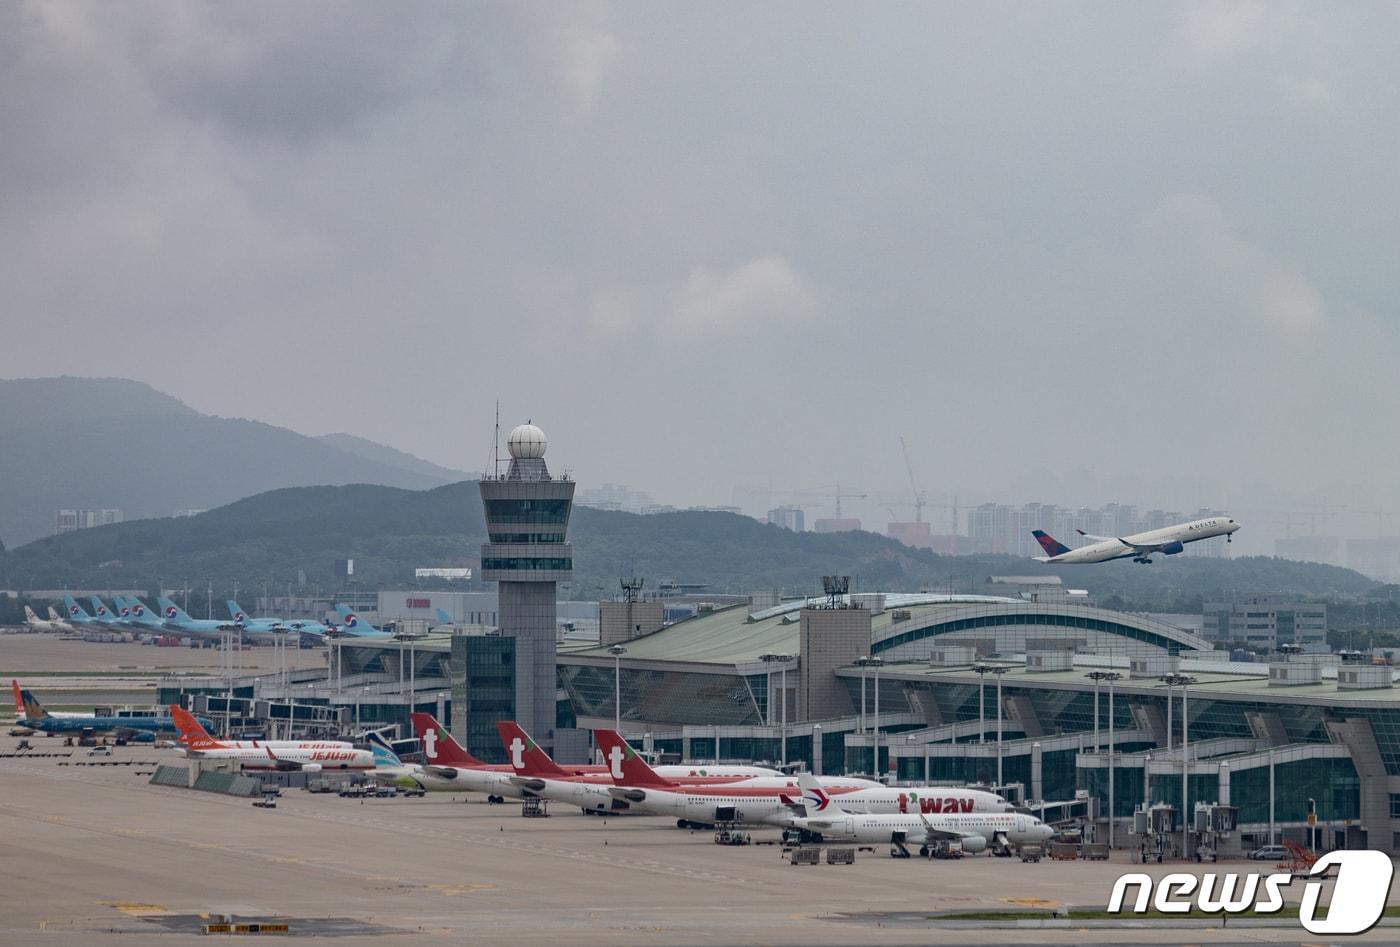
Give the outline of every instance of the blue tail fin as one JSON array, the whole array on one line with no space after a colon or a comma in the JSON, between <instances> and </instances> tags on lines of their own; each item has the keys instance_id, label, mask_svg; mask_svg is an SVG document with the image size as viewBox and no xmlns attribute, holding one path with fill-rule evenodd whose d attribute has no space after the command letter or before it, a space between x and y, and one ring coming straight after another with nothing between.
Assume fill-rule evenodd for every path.
<instances>
[{"instance_id":1,"label":"blue tail fin","mask_svg":"<svg viewBox=\"0 0 1400 947\"><path fill-rule=\"evenodd\" d=\"M71 595L64 595L64 602L68 617L80 621L91 621L91 616L86 613Z\"/></svg>"},{"instance_id":2,"label":"blue tail fin","mask_svg":"<svg viewBox=\"0 0 1400 947\"><path fill-rule=\"evenodd\" d=\"M1071 551L1070 547L1064 545L1042 530L1033 530L1032 532L1034 537L1048 556L1054 557Z\"/></svg>"},{"instance_id":3,"label":"blue tail fin","mask_svg":"<svg viewBox=\"0 0 1400 947\"><path fill-rule=\"evenodd\" d=\"M161 617L167 620L174 620L182 622L192 622L191 618L171 600L162 596L158 601L161 611Z\"/></svg>"},{"instance_id":4,"label":"blue tail fin","mask_svg":"<svg viewBox=\"0 0 1400 947\"><path fill-rule=\"evenodd\" d=\"M248 621L249 616L242 610L234 600L231 599L226 602L231 617L234 622L240 624Z\"/></svg>"},{"instance_id":5,"label":"blue tail fin","mask_svg":"<svg viewBox=\"0 0 1400 947\"><path fill-rule=\"evenodd\" d=\"M107 620L115 617L111 611L107 607L96 595L92 595L90 600L94 610L95 617L99 620Z\"/></svg>"},{"instance_id":6,"label":"blue tail fin","mask_svg":"<svg viewBox=\"0 0 1400 947\"><path fill-rule=\"evenodd\" d=\"M336 612L341 626L351 635L361 635L379 631L367 622L359 618L353 611L343 604L336 604Z\"/></svg>"},{"instance_id":7,"label":"blue tail fin","mask_svg":"<svg viewBox=\"0 0 1400 947\"><path fill-rule=\"evenodd\" d=\"M378 731L368 733L367 739L370 744L375 765L381 767L401 766L402 762L385 739Z\"/></svg>"},{"instance_id":8,"label":"blue tail fin","mask_svg":"<svg viewBox=\"0 0 1400 947\"><path fill-rule=\"evenodd\" d=\"M445 610L439 608L435 610L440 623L449 625L454 623L453 622L450 616Z\"/></svg>"}]
</instances>

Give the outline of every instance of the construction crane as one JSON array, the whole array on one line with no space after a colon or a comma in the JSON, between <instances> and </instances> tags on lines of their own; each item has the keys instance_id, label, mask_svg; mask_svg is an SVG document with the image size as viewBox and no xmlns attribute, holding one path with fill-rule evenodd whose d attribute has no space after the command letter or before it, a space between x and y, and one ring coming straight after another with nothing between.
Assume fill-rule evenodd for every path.
<instances>
[{"instance_id":1,"label":"construction crane","mask_svg":"<svg viewBox=\"0 0 1400 947\"><path fill-rule=\"evenodd\" d=\"M904 435L900 435L899 439L914 499L913 506L916 511L915 523L923 523L922 515L926 502L926 492L918 490Z\"/></svg>"},{"instance_id":2,"label":"construction crane","mask_svg":"<svg viewBox=\"0 0 1400 947\"><path fill-rule=\"evenodd\" d=\"M840 519L842 518L841 502L843 498L848 499L864 499L868 497L868 494L852 493L847 493L843 492L839 483L836 483L833 493L835 504L835 518Z\"/></svg>"}]
</instances>

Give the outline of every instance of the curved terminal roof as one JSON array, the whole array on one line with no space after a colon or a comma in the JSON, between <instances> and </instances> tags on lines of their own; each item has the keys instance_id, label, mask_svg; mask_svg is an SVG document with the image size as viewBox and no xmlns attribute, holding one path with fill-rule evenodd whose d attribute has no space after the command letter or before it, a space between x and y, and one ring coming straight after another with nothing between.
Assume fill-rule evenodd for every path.
<instances>
[{"instance_id":1,"label":"curved terminal roof","mask_svg":"<svg viewBox=\"0 0 1400 947\"><path fill-rule=\"evenodd\" d=\"M945 633L1018 624L1042 624L1047 628L1083 627L1175 650L1209 650L1212 646L1202 638L1146 616L1078 604L1036 603L1017 598L991 596L887 593L884 611L872 616L872 649L876 654L908 642ZM750 614L744 605L702 614L624 643L625 660L737 665L758 661L763 654L798 654L800 643L799 610L825 600L819 597L803 602L794 602ZM613 659L605 646L561 651L561 656ZM896 624L894 612L901 612L901 620Z\"/></svg>"}]
</instances>

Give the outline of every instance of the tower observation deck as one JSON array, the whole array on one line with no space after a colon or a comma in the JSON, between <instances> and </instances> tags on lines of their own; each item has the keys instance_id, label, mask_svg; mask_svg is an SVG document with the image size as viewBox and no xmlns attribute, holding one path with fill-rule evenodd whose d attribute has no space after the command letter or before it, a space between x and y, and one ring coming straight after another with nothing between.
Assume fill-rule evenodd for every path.
<instances>
[{"instance_id":1,"label":"tower observation deck","mask_svg":"<svg viewBox=\"0 0 1400 947\"><path fill-rule=\"evenodd\" d=\"M566 539L575 485L568 477L552 477L544 460L548 440L540 429L529 422L512 430L506 440L510 459L506 473L484 477L480 483L488 541L481 548L481 577L498 583L500 634L516 638L515 695L516 719L540 744L552 748L556 711L556 615L557 583L572 577L572 546Z\"/></svg>"}]
</instances>

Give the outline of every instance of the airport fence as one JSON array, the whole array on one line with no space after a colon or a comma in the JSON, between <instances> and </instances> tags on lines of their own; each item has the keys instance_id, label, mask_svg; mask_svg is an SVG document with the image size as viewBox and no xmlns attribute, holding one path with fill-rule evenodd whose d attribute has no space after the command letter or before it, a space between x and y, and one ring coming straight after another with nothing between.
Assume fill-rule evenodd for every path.
<instances>
[{"instance_id":1,"label":"airport fence","mask_svg":"<svg viewBox=\"0 0 1400 947\"><path fill-rule=\"evenodd\" d=\"M197 776L194 785L190 788L188 768L161 764L148 780L150 784L184 788L243 797L258 796L262 791L260 781L252 777L238 774L208 771L202 772Z\"/></svg>"}]
</instances>

